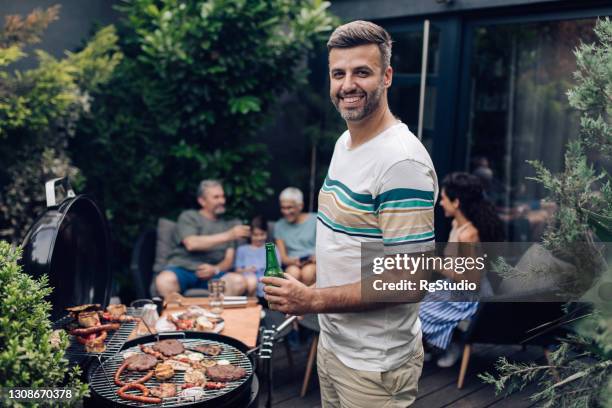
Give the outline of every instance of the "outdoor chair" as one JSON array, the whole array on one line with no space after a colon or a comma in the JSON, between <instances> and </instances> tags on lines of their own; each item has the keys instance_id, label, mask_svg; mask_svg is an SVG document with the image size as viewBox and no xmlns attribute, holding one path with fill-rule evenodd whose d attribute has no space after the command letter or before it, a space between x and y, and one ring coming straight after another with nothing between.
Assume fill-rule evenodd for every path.
<instances>
[{"instance_id":1,"label":"outdoor chair","mask_svg":"<svg viewBox=\"0 0 612 408\"><path fill-rule=\"evenodd\" d=\"M132 253L131 268L131 274L133 282L138 298L145 298L158 296L154 282L154 278L166 265L166 261L170 252L174 247L173 235L176 227L176 223L170 220L163 218L159 218L157 228L148 228L143 231L137 240ZM189 297L201 297L208 296L208 291L204 289L189 289L182 295Z\"/></svg>"}]
</instances>

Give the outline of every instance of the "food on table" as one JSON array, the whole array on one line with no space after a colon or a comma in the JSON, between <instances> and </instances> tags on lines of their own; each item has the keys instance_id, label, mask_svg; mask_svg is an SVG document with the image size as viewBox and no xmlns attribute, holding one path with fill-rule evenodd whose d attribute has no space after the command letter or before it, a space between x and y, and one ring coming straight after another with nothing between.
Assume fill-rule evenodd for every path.
<instances>
[{"instance_id":1,"label":"food on table","mask_svg":"<svg viewBox=\"0 0 612 408\"><path fill-rule=\"evenodd\" d=\"M191 346L190 349L213 357L218 356L223 350L223 349L220 345L212 344L204 344L206 345Z\"/></svg>"},{"instance_id":2,"label":"food on table","mask_svg":"<svg viewBox=\"0 0 612 408\"><path fill-rule=\"evenodd\" d=\"M200 331L212 331L214 328L214 324L210 321L204 316L201 316L196 319L195 330Z\"/></svg>"},{"instance_id":3,"label":"food on table","mask_svg":"<svg viewBox=\"0 0 612 408\"><path fill-rule=\"evenodd\" d=\"M121 386L117 392L118 396L123 399L139 402L146 403L158 404L162 402L162 399L158 397L149 397L149 389L145 386L141 384L137 383L131 383ZM142 391L142 395L132 394L127 394L127 391L135 389Z\"/></svg>"},{"instance_id":4,"label":"food on table","mask_svg":"<svg viewBox=\"0 0 612 408\"><path fill-rule=\"evenodd\" d=\"M176 326L177 330L190 330L194 327L195 323L195 319L179 319L171 315L167 319L174 324Z\"/></svg>"},{"instance_id":5,"label":"food on table","mask_svg":"<svg viewBox=\"0 0 612 408\"><path fill-rule=\"evenodd\" d=\"M213 382L228 382L237 380L243 378L248 374L244 368L236 366L230 364L228 365L218 365L208 368L206 372L206 376Z\"/></svg>"},{"instance_id":6,"label":"food on table","mask_svg":"<svg viewBox=\"0 0 612 408\"><path fill-rule=\"evenodd\" d=\"M177 394L177 388L175 384L169 383L161 383L160 386L151 388L149 393L153 396L161 398L166 398L175 397Z\"/></svg>"},{"instance_id":7,"label":"food on table","mask_svg":"<svg viewBox=\"0 0 612 408\"><path fill-rule=\"evenodd\" d=\"M169 357L177 355L183 353L185 349L182 343L177 340L171 339L169 340L163 340L156 343L152 346L154 350L161 353L165 356Z\"/></svg>"},{"instance_id":8,"label":"food on table","mask_svg":"<svg viewBox=\"0 0 612 408\"><path fill-rule=\"evenodd\" d=\"M159 363L155 368L155 376L158 380L163 381L167 380L174 376L175 372L173 368L170 364L163 363Z\"/></svg>"}]
</instances>

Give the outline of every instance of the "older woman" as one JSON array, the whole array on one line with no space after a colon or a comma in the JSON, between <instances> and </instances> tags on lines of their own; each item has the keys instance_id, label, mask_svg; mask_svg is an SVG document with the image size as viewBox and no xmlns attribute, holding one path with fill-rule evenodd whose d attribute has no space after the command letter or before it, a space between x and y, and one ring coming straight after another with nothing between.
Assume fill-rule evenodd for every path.
<instances>
[{"instance_id":1,"label":"older woman","mask_svg":"<svg viewBox=\"0 0 612 408\"><path fill-rule=\"evenodd\" d=\"M275 223L274 235L283 265L287 268L284 271L309 286L314 283L316 279L315 249L316 239L316 214L303 212L303 193L295 187L288 187L282 191L279 197L281 213L284 217Z\"/></svg>"}]
</instances>

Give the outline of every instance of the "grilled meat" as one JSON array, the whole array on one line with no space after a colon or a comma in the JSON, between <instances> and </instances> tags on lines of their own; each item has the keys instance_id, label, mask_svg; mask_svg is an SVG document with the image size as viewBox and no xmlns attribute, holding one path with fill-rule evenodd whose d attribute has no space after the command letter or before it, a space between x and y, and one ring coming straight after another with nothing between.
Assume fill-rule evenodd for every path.
<instances>
[{"instance_id":1,"label":"grilled meat","mask_svg":"<svg viewBox=\"0 0 612 408\"><path fill-rule=\"evenodd\" d=\"M170 364L163 363L159 363L155 368L155 376L158 380L163 381L167 380L174 376L175 372L173 368Z\"/></svg>"},{"instance_id":2,"label":"grilled meat","mask_svg":"<svg viewBox=\"0 0 612 408\"><path fill-rule=\"evenodd\" d=\"M186 371L186 372L184 376L184 380L186 384L193 384L197 386L202 386L206 384L206 378L204 373L200 370L194 370L193 369Z\"/></svg>"},{"instance_id":3,"label":"grilled meat","mask_svg":"<svg viewBox=\"0 0 612 408\"><path fill-rule=\"evenodd\" d=\"M112 316L116 318L126 314L127 313L127 309L125 305L123 304L111 304L113 305L109 305L106 309L108 313Z\"/></svg>"},{"instance_id":4,"label":"grilled meat","mask_svg":"<svg viewBox=\"0 0 612 408\"><path fill-rule=\"evenodd\" d=\"M185 349L182 343L177 340L171 339L169 340L163 340L156 343L152 346L153 349L161 353L165 356L169 357L177 355L183 353Z\"/></svg>"},{"instance_id":5,"label":"grilled meat","mask_svg":"<svg viewBox=\"0 0 612 408\"><path fill-rule=\"evenodd\" d=\"M157 365L158 361L155 357L147 354L139 354L127 358L125 361L127 364L127 369L133 371L146 371L151 369Z\"/></svg>"},{"instance_id":6,"label":"grilled meat","mask_svg":"<svg viewBox=\"0 0 612 408\"><path fill-rule=\"evenodd\" d=\"M84 305L75 306L68 308L66 308L67 311L73 313L78 313L88 311L94 311L100 309L101 304L86 304Z\"/></svg>"},{"instance_id":7,"label":"grilled meat","mask_svg":"<svg viewBox=\"0 0 612 408\"><path fill-rule=\"evenodd\" d=\"M100 320L97 312L95 311L92 311L88 312L80 312L78 315L78 322L81 327L83 327L87 328L96 326L100 325Z\"/></svg>"},{"instance_id":8,"label":"grilled meat","mask_svg":"<svg viewBox=\"0 0 612 408\"><path fill-rule=\"evenodd\" d=\"M223 348L219 345L209 344L205 344L207 345L202 345L191 347L190 348L191 350L199 352L205 354L209 356L218 356L223 350Z\"/></svg>"},{"instance_id":9,"label":"grilled meat","mask_svg":"<svg viewBox=\"0 0 612 408\"><path fill-rule=\"evenodd\" d=\"M207 369L206 374L208 378L212 381L217 382L228 382L237 380L243 378L248 374L244 368L236 366L229 364L231 365L216 365Z\"/></svg>"},{"instance_id":10,"label":"grilled meat","mask_svg":"<svg viewBox=\"0 0 612 408\"><path fill-rule=\"evenodd\" d=\"M150 388L150 395L161 398L168 398L173 397L177 395L177 388L175 384L169 383L162 383L157 387Z\"/></svg>"}]
</instances>

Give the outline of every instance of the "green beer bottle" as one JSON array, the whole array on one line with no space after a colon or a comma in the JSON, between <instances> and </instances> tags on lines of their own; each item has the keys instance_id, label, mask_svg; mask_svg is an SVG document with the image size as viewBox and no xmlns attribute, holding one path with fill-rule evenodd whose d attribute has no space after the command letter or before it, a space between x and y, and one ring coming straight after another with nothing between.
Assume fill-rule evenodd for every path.
<instances>
[{"instance_id":1,"label":"green beer bottle","mask_svg":"<svg viewBox=\"0 0 612 408\"><path fill-rule=\"evenodd\" d=\"M269 277L275 277L284 278L282 269L280 268L276 254L275 245L274 243L265 243L266 251L266 267L265 271L264 276Z\"/></svg>"}]
</instances>

